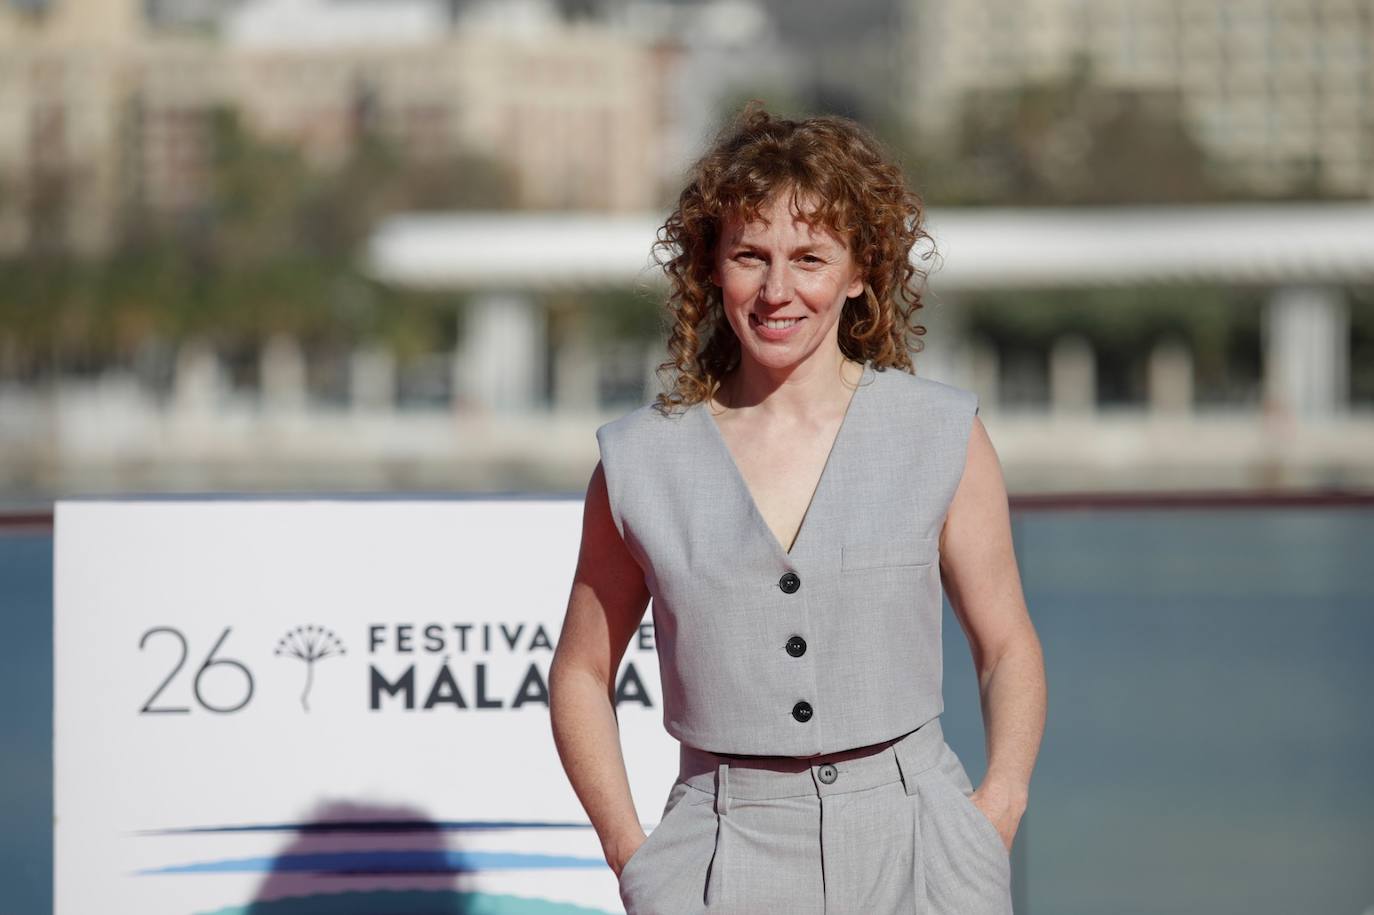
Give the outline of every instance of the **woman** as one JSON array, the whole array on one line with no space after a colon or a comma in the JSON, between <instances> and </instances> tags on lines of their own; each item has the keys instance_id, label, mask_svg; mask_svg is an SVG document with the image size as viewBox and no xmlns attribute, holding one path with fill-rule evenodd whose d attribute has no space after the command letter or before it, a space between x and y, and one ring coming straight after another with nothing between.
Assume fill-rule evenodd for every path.
<instances>
[{"instance_id":1,"label":"woman","mask_svg":"<svg viewBox=\"0 0 1374 915\"><path fill-rule=\"evenodd\" d=\"M921 303L909 254L922 236L922 205L871 136L850 120L830 116L791 122L748 109L699 162L659 238L670 280L672 392L596 430L602 456L588 487L578 568L550 677L554 737L565 769L598 834L630 915L785 912L974 915L1011 912L1009 850L1024 808L1043 725L1045 692L1041 651L1021 593L1001 471L971 392L913 375L909 349L924 329L912 320ZM629 791L613 703L615 673L652 596L666 729L681 743L680 768L657 827L645 837ZM978 674L988 737L989 771L977 791L940 730L942 584L969 642Z\"/></svg>"}]
</instances>

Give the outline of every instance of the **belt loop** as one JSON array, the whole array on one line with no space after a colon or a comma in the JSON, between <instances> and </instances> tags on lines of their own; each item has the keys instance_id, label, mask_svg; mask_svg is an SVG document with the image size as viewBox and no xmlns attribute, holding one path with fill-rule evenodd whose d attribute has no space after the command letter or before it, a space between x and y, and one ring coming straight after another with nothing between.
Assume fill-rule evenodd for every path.
<instances>
[{"instance_id":1,"label":"belt loop","mask_svg":"<svg viewBox=\"0 0 1374 915\"><path fill-rule=\"evenodd\" d=\"M896 762L905 791L908 796L915 794L917 790L916 776L917 770L913 761L903 752L903 748L912 745L909 740L900 740L888 747Z\"/></svg>"},{"instance_id":2,"label":"belt loop","mask_svg":"<svg viewBox=\"0 0 1374 915\"><path fill-rule=\"evenodd\" d=\"M728 809L729 787L729 763L725 761L718 761L717 768L715 810L718 815L724 815Z\"/></svg>"}]
</instances>

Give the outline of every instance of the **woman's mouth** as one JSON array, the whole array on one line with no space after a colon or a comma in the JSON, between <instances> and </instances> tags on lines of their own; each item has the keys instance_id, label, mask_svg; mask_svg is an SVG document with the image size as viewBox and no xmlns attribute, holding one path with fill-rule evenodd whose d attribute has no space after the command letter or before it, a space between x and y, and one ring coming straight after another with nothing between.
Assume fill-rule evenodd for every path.
<instances>
[{"instance_id":1,"label":"woman's mouth","mask_svg":"<svg viewBox=\"0 0 1374 915\"><path fill-rule=\"evenodd\" d=\"M784 329L789 327L803 319L799 317L775 319L773 318L762 318L756 314L750 313L756 324L761 324L773 329Z\"/></svg>"},{"instance_id":2,"label":"woman's mouth","mask_svg":"<svg viewBox=\"0 0 1374 915\"><path fill-rule=\"evenodd\" d=\"M751 311L749 320L752 327L754 327L759 336L766 340L776 341L788 338L805 319L804 317L780 318L764 318Z\"/></svg>"}]
</instances>

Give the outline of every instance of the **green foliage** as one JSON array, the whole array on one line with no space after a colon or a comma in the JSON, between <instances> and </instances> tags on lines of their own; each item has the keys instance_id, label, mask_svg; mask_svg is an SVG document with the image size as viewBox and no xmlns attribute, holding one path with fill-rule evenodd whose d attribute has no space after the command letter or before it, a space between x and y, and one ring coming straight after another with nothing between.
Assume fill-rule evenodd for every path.
<instances>
[{"instance_id":1,"label":"green foliage","mask_svg":"<svg viewBox=\"0 0 1374 915\"><path fill-rule=\"evenodd\" d=\"M1235 193L1214 181L1206 154L1186 128L1179 94L1096 86L1085 65L1062 78L1004 88L970 90L965 97L957 136L952 144L936 142L939 138L917 138L916 147L926 149L923 180L932 203L982 205L1126 204L1213 201L1233 198Z\"/></svg>"},{"instance_id":2,"label":"green foliage","mask_svg":"<svg viewBox=\"0 0 1374 915\"><path fill-rule=\"evenodd\" d=\"M778 117L798 119L825 113L806 101L802 96L785 87L761 83L749 85L741 84L722 94L714 108L716 120L722 128L749 103L756 100L762 102L769 113Z\"/></svg>"},{"instance_id":3,"label":"green foliage","mask_svg":"<svg viewBox=\"0 0 1374 915\"><path fill-rule=\"evenodd\" d=\"M106 257L82 260L50 240L60 233L44 232L43 245L0 264L0 353L7 354L6 374L32 375L126 361L148 340L206 339L230 351L254 347L276 332L292 334L308 346L340 346L363 340L380 340L404 359L454 342L456 295L385 288L357 273L359 250L380 218L400 210L494 208L513 205L516 193L513 175L497 163L470 154L413 163L379 135L363 132L346 162L331 171L310 167L295 147L261 141L243 128L235 111L223 107L206 114L212 157L207 192L200 206L179 213L155 213L134 199L121 216L116 245ZM53 209L57 191L37 202ZM55 213L43 225L59 224Z\"/></svg>"},{"instance_id":4,"label":"green foliage","mask_svg":"<svg viewBox=\"0 0 1374 915\"><path fill-rule=\"evenodd\" d=\"M1089 340L1098 359L1102 383L1107 388L1125 386L1136 388L1128 399L1143 398L1144 369L1153 346L1164 339L1180 339L1192 354L1199 400L1240 400L1259 374L1258 323L1265 290L1209 285L1085 289L1044 289L970 293L960 298L968 329L986 338L1004 352L1047 352L1059 337L1075 333Z\"/></svg>"},{"instance_id":5,"label":"green foliage","mask_svg":"<svg viewBox=\"0 0 1374 915\"><path fill-rule=\"evenodd\" d=\"M1367 404L1374 403L1374 285L1354 286L1346 290L1350 304L1351 344L1350 363L1352 400Z\"/></svg>"},{"instance_id":6,"label":"green foliage","mask_svg":"<svg viewBox=\"0 0 1374 915\"><path fill-rule=\"evenodd\" d=\"M577 296L581 306L589 314L590 330L595 338L611 340L651 340L666 336L664 299L667 292L666 286L598 290Z\"/></svg>"}]
</instances>

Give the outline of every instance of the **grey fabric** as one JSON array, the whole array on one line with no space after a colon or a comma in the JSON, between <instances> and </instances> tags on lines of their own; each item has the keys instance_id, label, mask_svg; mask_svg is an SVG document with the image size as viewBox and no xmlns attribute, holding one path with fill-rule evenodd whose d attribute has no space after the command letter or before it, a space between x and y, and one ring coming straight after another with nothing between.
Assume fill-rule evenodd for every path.
<instances>
[{"instance_id":1,"label":"grey fabric","mask_svg":"<svg viewBox=\"0 0 1374 915\"><path fill-rule=\"evenodd\" d=\"M960 760L944 739L938 718L893 743L804 760L790 757L743 759L726 757L682 745L679 775L671 787L661 820L621 870L619 890L628 915L756 915L782 911L790 915L1008 915L1012 913L1009 852L994 825L969 799L973 788Z\"/></svg>"},{"instance_id":2,"label":"grey fabric","mask_svg":"<svg viewBox=\"0 0 1374 915\"><path fill-rule=\"evenodd\" d=\"M644 574L650 592L666 731L688 746L721 753L806 757L874 744L912 730L942 713L942 603L937 539L962 473L977 397L972 391L866 364L791 552L783 550L756 507L708 407L701 403L665 416L648 403L596 430L614 521ZM791 594L779 584L790 571L801 583ZM803 654L790 653L786 646L794 636L806 640ZM793 714L798 702L810 703L811 716Z\"/></svg>"}]
</instances>

